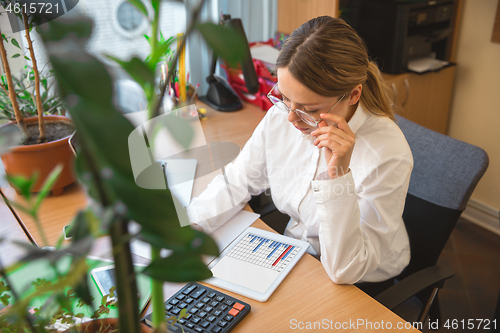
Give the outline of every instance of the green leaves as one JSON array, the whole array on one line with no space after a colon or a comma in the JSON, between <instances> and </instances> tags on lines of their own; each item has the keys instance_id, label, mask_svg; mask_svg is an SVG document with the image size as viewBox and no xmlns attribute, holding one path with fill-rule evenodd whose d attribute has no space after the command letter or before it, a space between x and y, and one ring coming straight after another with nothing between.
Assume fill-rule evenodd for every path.
<instances>
[{"instance_id":1,"label":"green leaves","mask_svg":"<svg viewBox=\"0 0 500 333\"><path fill-rule=\"evenodd\" d=\"M141 0L127 0L130 4L134 5L146 18L148 18L148 14L147 9L144 4L143 4Z\"/></svg>"},{"instance_id":2,"label":"green leaves","mask_svg":"<svg viewBox=\"0 0 500 333\"><path fill-rule=\"evenodd\" d=\"M173 250L172 254L167 257L154 260L149 266L144 269L143 273L159 281L182 282L205 280L213 275L206 265L201 259L201 255L217 256L219 252L217 245L211 237L201 232L185 226L176 236L181 238L174 239L168 235L162 236L146 232L141 232L141 239L159 248L166 247Z\"/></svg>"},{"instance_id":3,"label":"green leaves","mask_svg":"<svg viewBox=\"0 0 500 333\"><path fill-rule=\"evenodd\" d=\"M157 12L158 12L160 8L161 0L151 0L151 3L156 13Z\"/></svg>"},{"instance_id":4,"label":"green leaves","mask_svg":"<svg viewBox=\"0 0 500 333\"><path fill-rule=\"evenodd\" d=\"M172 256L155 260L143 271L155 279L163 281L189 281L210 278L211 273L201 259L201 255L218 255L217 245L209 236L188 227L181 227L172 196L169 190L150 190L139 187L135 182L135 177L131 164L128 139L134 128L131 123L118 112L113 105L113 82L106 67L95 57L87 53L84 43L90 33L84 20L78 19L74 22L69 22L62 18L47 23L48 29L41 33L60 89L80 138L81 150L75 163L78 176L100 208L108 223L103 224L112 237L117 272L131 271L130 263L127 263L130 253L128 242L130 236L126 231L127 221L134 220L142 226L141 238L159 248L172 249ZM153 106L158 94L155 79L157 63L169 51L174 38L166 40L161 37L155 48L147 62L135 57L125 61L113 57L109 57L123 68L146 92L149 104ZM208 24L199 26L205 32L222 32L216 36L211 36L210 45L214 44L218 54L227 59L241 59L237 52L224 52L221 40L235 50L242 49L236 40L241 38L232 30ZM87 223L97 218L87 211L79 214L73 223L74 241L70 248L74 255L79 247L85 252L88 236L95 233L95 225ZM183 137L180 142L187 147L192 136L191 127L181 120L171 116L164 124L175 137ZM117 274L119 299L130 300L135 297L134 277L128 278L128 274ZM121 323L136 315L133 302L121 305L119 301ZM151 4L156 13L153 27L157 27L161 0L152 0ZM128 0L145 15L149 15L141 0Z\"/></svg>"},{"instance_id":5,"label":"green leaves","mask_svg":"<svg viewBox=\"0 0 500 333\"><path fill-rule=\"evenodd\" d=\"M80 16L76 17L73 17L72 20L59 19L50 21L50 28L48 23L37 27L37 32L46 37L43 37L47 40L55 41L59 41L65 37L70 31L71 35L70 39L79 39L84 43L90 36L93 24L91 19L85 16Z\"/></svg>"},{"instance_id":6,"label":"green leaves","mask_svg":"<svg viewBox=\"0 0 500 333\"><path fill-rule=\"evenodd\" d=\"M70 288L76 285L81 281L81 277L87 274L89 268L84 258L75 262L74 262L70 269L64 274L57 273L54 277L50 277L52 283L45 283L42 279L37 282L37 287L27 293L20 299L16 300L16 301L9 310L9 313L25 314L26 310L33 300L39 299L48 295L55 296L59 298L59 294L64 293L64 289L70 287ZM50 299L45 301L43 307L46 307L54 298L51 297ZM47 266L40 265L47 270ZM43 308L39 310L44 312Z\"/></svg>"},{"instance_id":7,"label":"green leaves","mask_svg":"<svg viewBox=\"0 0 500 333\"><path fill-rule=\"evenodd\" d=\"M18 54L14 54L14 55L10 57L12 58L16 58L20 57L20 56L19 52Z\"/></svg>"},{"instance_id":8,"label":"green leaves","mask_svg":"<svg viewBox=\"0 0 500 333\"><path fill-rule=\"evenodd\" d=\"M147 66L143 61L136 57L134 57L128 61L124 61L112 56L106 56L120 65L134 80L142 86L145 91L149 90L155 83L154 71Z\"/></svg>"},{"instance_id":9,"label":"green leaves","mask_svg":"<svg viewBox=\"0 0 500 333\"><path fill-rule=\"evenodd\" d=\"M141 231L140 239L153 245L159 248L166 248L171 249L179 253L191 253L201 255L206 255L217 256L219 253L218 246L212 238L205 234L189 227L183 227L180 232L177 232L173 238L170 234L163 235L146 231Z\"/></svg>"},{"instance_id":10,"label":"green leaves","mask_svg":"<svg viewBox=\"0 0 500 333\"><path fill-rule=\"evenodd\" d=\"M182 253L184 254L173 253L171 256L159 259L153 262L143 270L143 274L147 275L159 281L182 282L197 281L204 280L211 277L212 273L197 255Z\"/></svg>"},{"instance_id":11,"label":"green leaves","mask_svg":"<svg viewBox=\"0 0 500 333\"><path fill-rule=\"evenodd\" d=\"M34 73L32 68L25 66L19 76L13 76L14 88L16 92L18 104L23 117L31 117L37 115L36 108L34 80ZM41 74L41 93L43 108L45 110L44 114L61 114L65 109L62 99L58 94L54 94L54 89L51 89L51 85L47 85L47 80L53 76L52 74L47 75ZM0 118L7 119L15 119L13 108L8 95L4 90L0 88ZM5 75L1 76L2 85L7 89L7 86L5 80ZM24 57L28 59L30 57Z\"/></svg>"},{"instance_id":12,"label":"green leaves","mask_svg":"<svg viewBox=\"0 0 500 333\"><path fill-rule=\"evenodd\" d=\"M0 301L4 306L8 306L9 305L9 301L8 300L12 297L8 294L6 293L9 292L11 290L9 286L7 285L2 281L0 281Z\"/></svg>"},{"instance_id":13,"label":"green leaves","mask_svg":"<svg viewBox=\"0 0 500 333\"><path fill-rule=\"evenodd\" d=\"M27 262L33 261L41 259L45 259L52 263L55 263L60 260L70 255L74 256L75 260L80 257L84 256L89 252L91 248L94 240L90 237L76 241L71 244L71 245L60 250L51 250L37 247L32 245L33 244L17 241L11 242L25 250L26 254L20 261Z\"/></svg>"},{"instance_id":14,"label":"green leaves","mask_svg":"<svg viewBox=\"0 0 500 333\"><path fill-rule=\"evenodd\" d=\"M101 236L100 228L101 222L100 220L90 208L88 208L82 211L79 211L77 215L70 226L72 241L73 242L86 238L90 236L97 237Z\"/></svg>"},{"instance_id":15,"label":"green leaves","mask_svg":"<svg viewBox=\"0 0 500 333\"><path fill-rule=\"evenodd\" d=\"M34 202L32 202L31 193L32 189L36 182L38 177L36 173L29 178L22 176L12 176L8 175L6 176L8 180L15 189L19 191L27 202L27 206L23 206L18 203L14 203L12 204L26 212L32 216L36 216L40 205L44 198L47 196L57 180L62 170L63 166L58 164L51 172L47 177L44 182L41 189L37 195Z\"/></svg>"},{"instance_id":16,"label":"green leaves","mask_svg":"<svg viewBox=\"0 0 500 333\"><path fill-rule=\"evenodd\" d=\"M200 23L196 24L196 29L200 31L207 43L217 55L221 57L232 65L236 65L240 61L246 56L245 51L248 46L246 43L245 38L237 31L233 28L226 27L207 22L208 23Z\"/></svg>"},{"instance_id":17,"label":"green leaves","mask_svg":"<svg viewBox=\"0 0 500 333\"><path fill-rule=\"evenodd\" d=\"M21 49L20 45L19 44L16 39L12 38L11 41L12 44L18 48Z\"/></svg>"},{"instance_id":18,"label":"green leaves","mask_svg":"<svg viewBox=\"0 0 500 333\"><path fill-rule=\"evenodd\" d=\"M37 178L38 178L37 174L33 174L30 178L27 178L23 176L13 176L7 175L6 177L10 183L16 190L20 192L23 197L28 201L31 199L31 190L36 182Z\"/></svg>"},{"instance_id":19,"label":"green leaves","mask_svg":"<svg viewBox=\"0 0 500 333\"><path fill-rule=\"evenodd\" d=\"M53 169L46 179L43 185L36 198L35 205L34 203L33 209L34 211L38 211L40 205L43 200L49 193L51 189L54 185L63 169L63 165L59 164Z\"/></svg>"},{"instance_id":20,"label":"green leaves","mask_svg":"<svg viewBox=\"0 0 500 333\"><path fill-rule=\"evenodd\" d=\"M156 68L156 66L161 59L166 55L167 55L172 52L170 48L172 44L176 39L173 37L168 38L170 39L164 40L162 35L160 33L161 37L161 40L159 41L157 49L153 52L149 61L149 62L151 64L150 68ZM147 39L148 39L149 42L149 36Z\"/></svg>"},{"instance_id":21,"label":"green leaves","mask_svg":"<svg viewBox=\"0 0 500 333\"><path fill-rule=\"evenodd\" d=\"M112 82L106 69L97 59L85 53L84 47L73 49L73 53L59 53L57 48L59 41L51 41L48 51L53 65L53 69L65 96L67 96L69 111L82 141L82 153L77 156L77 173L88 189L93 198L104 205L104 209L112 208L115 204L124 216L142 225L144 232L162 237L162 246L183 251L190 249L193 239L202 238L198 251L214 253L215 243L209 243L209 236L201 236L187 228L181 228L171 194L168 190L149 190L137 187L131 167L128 143L128 137L134 129L128 120L116 111L110 102L112 98ZM135 79L144 87L154 84L154 72L138 58L133 58L129 61L114 59ZM186 132L191 131L183 121L172 118L168 125L174 130ZM43 38L52 38L53 34L45 34ZM83 59L78 62L71 60L75 58ZM58 29L63 28L57 24Z\"/></svg>"}]
</instances>

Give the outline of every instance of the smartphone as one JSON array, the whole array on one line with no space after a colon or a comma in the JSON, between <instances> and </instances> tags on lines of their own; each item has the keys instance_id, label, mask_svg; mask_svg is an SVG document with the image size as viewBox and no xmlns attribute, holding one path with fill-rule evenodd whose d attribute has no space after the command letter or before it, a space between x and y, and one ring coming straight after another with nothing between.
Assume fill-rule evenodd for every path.
<instances>
[{"instance_id":1,"label":"smartphone","mask_svg":"<svg viewBox=\"0 0 500 333\"><path fill-rule=\"evenodd\" d=\"M70 240L72 237L71 229L71 225L66 225L63 227L63 231L64 239L66 240Z\"/></svg>"},{"instance_id":2,"label":"smartphone","mask_svg":"<svg viewBox=\"0 0 500 333\"><path fill-rule=\"evenodd\" d=\"M103 266L105 267L96 268L91 271L91 275L96 283L98 288L103 296L110 294L110 289L116 285L115 272L115 265ZM117 302L116 293L114 298L109 297L108 300Z\"/></svg>"},{"instance_id":3,"label":"smartphone","mask_svg":"<svg viewBox=\"0 0 500 333\"><path fill-rule=\"evenodd\" d=\"M78 137L76 133L76 131L74 131L68 140L70 147L70 148L75 156L76 156L79 150L79 144Z\"/></svg>"}]
</instances>

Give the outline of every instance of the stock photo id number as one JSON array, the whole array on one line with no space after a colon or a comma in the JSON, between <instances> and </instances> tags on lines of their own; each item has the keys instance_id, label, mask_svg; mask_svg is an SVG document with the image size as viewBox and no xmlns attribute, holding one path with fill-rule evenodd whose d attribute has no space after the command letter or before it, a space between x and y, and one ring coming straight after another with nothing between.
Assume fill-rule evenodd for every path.
<instances>
[{"instance_id":1,"label":"stock photo id number","mask_svg":"<svg viewBox=\"0 0 500 333\"><path fill-rule=\"evenodd\" d=\"M24 3L18 2L10 3L6 4L5 10L9 13L13 13L17 14L19 13L34 14L39 14L43 15L48 14L57 14L62 12L62 6L58 2L60 1L53 1L56 3L48 2L42 2L38 1L34 2L29 1Z\"/></svg>"},{"instance_id":2,"label":"stock photo id number","mask_svg":"<svg viewBox=\"0 0 500 333\"><path fill-rule=\"evenodd\" d=\"M26 28L21 24L19 24L17 18L21 18L22 15L27 15L29 18L30 25L37 26L50 21L63 15L71 10L78 4L79 0L0 0L0 4L3 8L9 19L11 29L13 33L22 31Z\"/></svg>"}]
</instances>

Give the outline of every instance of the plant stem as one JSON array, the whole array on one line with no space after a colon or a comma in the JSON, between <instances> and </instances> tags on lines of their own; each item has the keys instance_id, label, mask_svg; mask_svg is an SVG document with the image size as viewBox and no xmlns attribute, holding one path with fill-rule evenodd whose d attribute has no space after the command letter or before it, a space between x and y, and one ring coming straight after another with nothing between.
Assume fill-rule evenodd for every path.
<instances>
[{"instance_id":1,"label":"plant stem","mask_svg":"<svg viewBox=\"0 0 500 333\"><path fill-rule=\"evenodd\" d=\"M151 118L153 118L159 115L159 111L162 104L168 83L171 79L174 72L174 68L178 65L177 64L180 54L180 52L185 46L187 38L193 30L196 22L196 19L201 11L202 7L206 0L202 0L198 6L194 11L192 18L193 18L182 40L180 47L176 50L174 58L171 62L168 70L168 74L164 84L161 88L161 90L158 101L155 105Z\"/></svg>"},{"instance_id":2,"label":"plant stem","mask_svg":"<svg viewBox=\"0 0 500 333\"><path fill-rule=\"evenodd\" d=\"M154 10L154 17L152 23L151 22L152 35L150 39L150 53L153 54L155 53L158 46L158 41L159 19L161 4L161 2L158 3L158 8ZM154 84L150 88L150 93L151 99L148 103L148 115L149 119L155 118L154 112L158 98L157 97L156 88ZM156 67L152 70L156 71Z\"/></svg>"},{"instance_id":3,"label":"plant stem","mask_svg":"<svg viewBox=\"0 0 500 333\"><path fill-rule=\"evenodd\" d=\"M43 115L43 106L41 98L40 87L40 78L32 42L30 38L30 31L28 21L28 17L24 11L22 14L24 22L26 32L25 36L28 43L28 48L30 52L30 55L33 67L35 81L36 101L38 116L39 130L39 134L38 143L42 143L46 141L46 137L44 120Z\"/></svg>"},{"instance_id":4,"label":"plant stem","mask_svg":"<svg viewBox=\"0 0 500 333\"><path fill-rule=\"evenodd\" d=\"M134 332L139 332L139 305L136 276L134 271L130 248L130 244L128 240L124 241L128 233L128 224L126 220L119 220L112 224L109 231L112 243L113 245L120 244L124 247L119 251L113 251L113 255L115 264L115 275L122 277L116 279L116 292L118 300L119 312L119 328L121 333Z\"/></svg>"},{"instance_id":5,"label":"plant stem","mask_svg":"<svg viewBox=\"0 0 500 333\"><path fill-rule=\"evenodd\" d=\"M153 278L151 279L152 289L152 304L153 314L152 312L153 329L160 331L165 331L166 326L165 321L165 315L163 291L163 282ZM150 53L155 54L159 45L158 44L159 16L161 7L161 2L158 2L158 8L155 8L154 18L151 24L152 33L150 40ZM158 99L155 85L151 86L150 99L148 102L148 116L150 120L154 117L154 113ZM153 261L160 258L161 249L151 244L151 260ZM152 70L156 71L156 67Z\"/></svg>"},{"instance_id":6,"label":"plant stem","mask_svg":"<svg viewBox=\"0 0 500 333\"><path fill-rule=\"evenodd\" d=\"M13 284L11 283L7 273L5 270L3 265L1 261L0 262L0 275L5 282L10 288L11 293L14 301L18 300L20 299L19 295L15 289ZM27 312L24 319L28 324L32 332L36 333L36 331L33 323Z\"/></svg>"},{"instance_id":7,"label":"plant stem","mask_svg":"<svg viewBox=\"0 0 500 333\"><path fill-rule=\"evenodd\" d=\"M128 237L128 221L124 220L119 220L112 224L109 230L109 234L113 245L113 254L115 265L115 275L122 278L117 278L116 293L118 299L119 323L119 328L121 333L139 333L139 307L137 282L131 255L130 244ZM108 207L112 204L106 192L92 154L87 150L84 139L80 142L81 148L81 153L84 154L85 160L95 183L99 197L99 201L103 207ZM115 251L115 245L121 245L121 251Z\"/></svg>"},{"instance_id":8,"label":"plant stem","mask_svg":"<svg viewBox=\"0 0 500 333\"><path fill-rule=\"evenodd\" d=\"M163 293L163 282L155 279L151 279L152 281L152 310L153 310L152 314L153 328L160 328L161 325L165 323L165 313ZM152 245L151 250L151 256L152 262L160 258L160 251L162 250Z\"/></svg>"},{"instance_id":9,"label":"plant stem","mask_svg":"<svg viewBox=\"0 0 500 333\"><path fill-rule=\"evenodd\" d=\"M45 234L43 226L42 226L40 221L36 212L35 211L32 215L32 217L36 225L42 241L43 246L41 247L48 246L49 244Z\"/></svg>"},{"instance_id":10,"label":"plant stem","mask_svg":"<svg viewBox=\"0 0 500 333\"><path fill-rule=\"evenodd\" d=\"M20 111L16 96L15 90L12 78L11 70L9 65L6 51L4 45L2 34L0 29L0 38L2 39L0 45L0 52L5 73L7 81L7 85L9 93L9 97L14 111L17 123L21 130L24 135L28 138L26 126L24 122L24 119Z\"/></svg>"},{"instance_id":11,"label":"plant stem","mask_svg":"<svg viewBox=\"0 0 500 333\"><path fill-rule=\"evenodd\" d=\"M0 85L2 89L5 93L6 95L10 95L9 94L6 88L5 88L3 84L0 84Z\"/></svg>"}]
</instances>

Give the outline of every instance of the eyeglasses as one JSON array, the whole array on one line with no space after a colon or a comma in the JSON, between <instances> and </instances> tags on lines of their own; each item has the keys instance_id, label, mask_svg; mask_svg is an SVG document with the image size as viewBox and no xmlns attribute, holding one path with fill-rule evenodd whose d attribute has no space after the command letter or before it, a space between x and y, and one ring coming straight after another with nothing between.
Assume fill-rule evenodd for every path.
<instances>
[{"instance_id":1,"label":"eyeglasses","mask_svg":"<svg viewBox=\"0 0 500 333\"><path fill-rule=\"evenodd\" d=\"M271 90L267 95L268 99L279 109L288 113L291 111L295 113L299 118L307 124L311 126L318 127L318 124L324 119L320 118L318 121L313 117L307 113L301 110L297 109L292 110L283 100L276 97L271 94L277 86L277 82ZM342 100L347 94L346 92L335 104L327 113L334 109Z\"/></svg>"}]
</instances>

